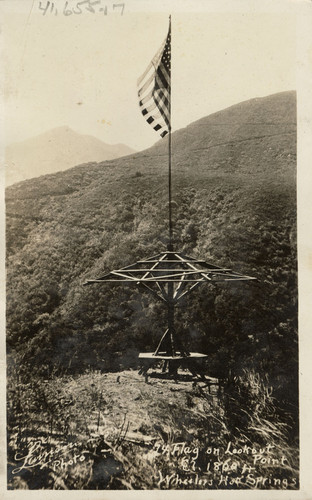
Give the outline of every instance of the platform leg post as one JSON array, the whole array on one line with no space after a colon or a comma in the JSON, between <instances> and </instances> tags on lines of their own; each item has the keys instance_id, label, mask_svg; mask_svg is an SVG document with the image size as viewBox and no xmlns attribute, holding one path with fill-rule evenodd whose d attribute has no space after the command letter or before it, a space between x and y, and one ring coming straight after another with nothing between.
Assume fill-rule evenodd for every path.
<instances>
[{"instance_id":1,"label":"platform leg post","mask_svg":"<svg viewBox=\"0 0 312 500\"><path fill-rule=\"evenodd\" d=\"M173 358L176 354L175 347L175 340L174 319L174 310L173 289L173 283L169 281L168 286L168 330L169 334L170 344L168 355L172 356Z\"/></svg>"}]
</instances>

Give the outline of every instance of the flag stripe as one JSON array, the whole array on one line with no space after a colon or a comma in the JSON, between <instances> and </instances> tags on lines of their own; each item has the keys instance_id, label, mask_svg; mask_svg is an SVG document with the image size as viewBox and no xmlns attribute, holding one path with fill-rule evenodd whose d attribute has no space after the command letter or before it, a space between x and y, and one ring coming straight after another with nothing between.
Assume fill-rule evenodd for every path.
<instances>
[{"instance_id":1,"label":"flag stripe","mask_svg":"<svg viewBox=\"0 0 312 500\"><path fill-rule=\"evenodd\" d=\"M169 100L162 91L158 91L154 98L158 108L163 118L168 126L169 128L170 123L170 119L168 110L169 108Z\"/></svg>"},{"instance_id":2,"label":"flag stripe","mask_svg":"<svg viewBox=\"0 0 312 500\"><path fill-rule=\"evenodd\" d=\"M160 112L149 113L145 108L144 110L143 108L142 113L146 120L147 121L149 117L150 116L151 116L155 119L162 118L162 116ZM147 115L149 115L148 117Z\"/></svg>"},{"instance_id":3,"label":"flag stripe","mask_svg":"<svg viewBox=\"0 0 312 500\"><path fill-rule=\"evenodd\" d=\"M153 73L150 77L139 90L138 93L139 96L145 92L148 88L153 81L154 83L154 75Z\"/></svg>"},{"instance_id":4,"label":"flag stripe","mask_svg":"<svg viewBox=\"0 0 312 500\"><path fill-rule=\"evenodd\" d=\"M153 98L153 91L150 92L150 93L146 95L142 100L141 98L139 105L140 103L140 107L141 106L146 103Z\"/></svg>"},{"instance_id":5,"label":"flag stripe","mask_svg":"<svg viewBox=\"0 0 312 500\"><path fill-rule=\"evenodd\" d=\"M141 83L144 79L150 70L154 67L152 63L152 61L148 66L143 74L137 81L137 86L139 87Z\"/></svg>"},{"instance_id":6,"label":"flag stripe","mask_svg":"<svg viewBox=\"0 0 312 500\"><path fill-rule=\"evenodd\" d=\"M156 104L153 102L151 105L147 106L145 106L142 112L144 114L148 113L152 111L156 108L157 108Z\"/></svg>"},{"instance_id":7,"label":"flag stripe","mask_svg":"<svg viewBox=\"0 0 312 500\"><path fill-rule=\"evenodd\" d=\"M161 59L161 56L165 46L166 42L166 40L165 40L160 48L156 53L152 60L144 72L139 78L137 82L137 84L139 87L142 81L143 81L145 77L152 68L154 70L158 66Z\"/></svg>"},{"instance_id":8,"label":"flag stripe","mask_svg":"<svg viewBox=\"0 0 312 500\"><path fill-rule=\"evenodd\" d=\"M163 72L161 68L159 68L157 72L156 80L159 86L164 86L165 88L169 85L167 83L168 81L168 74L166 77L165 72L164 70ZM159 84L159 79L162 83L162 85ZM158 76L158 80L157 78Z\"/></svg>"}]
</instances>

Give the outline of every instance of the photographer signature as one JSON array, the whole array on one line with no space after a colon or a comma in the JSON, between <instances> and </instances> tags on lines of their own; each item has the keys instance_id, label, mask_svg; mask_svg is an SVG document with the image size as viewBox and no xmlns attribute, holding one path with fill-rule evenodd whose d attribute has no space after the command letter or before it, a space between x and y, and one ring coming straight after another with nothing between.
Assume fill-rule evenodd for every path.
<instances>
[{"instance_id":1,"label":"photographer signature","mask_svg":"<svg viewBox=\"0 0 312 500\"><path fill-rule=\"evenodd\" d=\"M39 440L32 442L29 447L26 454L15 453L14 460L22 464L12 470L12 474L17 474L26 469L28 470L37 467L43 469L48 466L53 468L55 470L59 467L65 468L67 466L73 465L86 460L86 454L90 454L89 450L83 449L79 452L79 448L82 443L70 443L62 446L62 445L47 450L47 442L44 440L39 439Z\"/></svg>"}]
</instances>

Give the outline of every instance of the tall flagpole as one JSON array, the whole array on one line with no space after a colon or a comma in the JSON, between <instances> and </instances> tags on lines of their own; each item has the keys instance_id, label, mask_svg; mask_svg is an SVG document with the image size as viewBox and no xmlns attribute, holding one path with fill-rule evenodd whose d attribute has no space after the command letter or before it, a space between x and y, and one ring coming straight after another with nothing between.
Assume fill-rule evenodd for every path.
<instances>
[{"instance_id":1,"label":"tall flagpole","mask_svg":"<svg viewBox=\"0 0 312 500\"><path fill-rule=\"evenodd\" d=\"M172 215L172 191L171 168L171 47L170 50L170 83L169 106L169 124L168 128L169 134L168 143L169 169L168 176L169 174L168 185L169 210L169 241L168 250L171 251L173 250L173 238ZM169 23L170 37L172 41L171 32L171 14L169 17Z\"/></svg>"},{"instance_id":2,"label":"tall flagpole","mask_svg":"<svg viewBox=\"0 0 312 500\"><path fill-rule=\"evenodd\" d=\"M171 251L173 250L173 241L172 235L173 237L172 218L172 202L171 204L172 199L172 195L171 191L172 191L171 170L171 126L169 126L169 147L168 145L169 153L169 175L168 184L169 204L169 243L168 250Z\"/></svg>"},{"instance_id":3,"label":"tall flagpole","mask_svg":"<svg viewBox=\"0 0 312 500\"><path fill-rule=\"evenodd\" d=\"M172 216L172 188L171 147L171 46L170 49L170 79L168 107L169 122L168 129L169 136L168 139L168 186L169 218L169 238L168 251L173 251L173 239ZM167 296L168 318L168 326L169 344L167 352L167 355L174 357L176 355L175 348L175 341L174 318L174 303L173 296L174 288L172 282L168 282ZM170 44L172 47L171 24L171 16L170 14L169 19ZM172 363L169 363L169 372L173 369Z\"/></svg>"}]
</instances>

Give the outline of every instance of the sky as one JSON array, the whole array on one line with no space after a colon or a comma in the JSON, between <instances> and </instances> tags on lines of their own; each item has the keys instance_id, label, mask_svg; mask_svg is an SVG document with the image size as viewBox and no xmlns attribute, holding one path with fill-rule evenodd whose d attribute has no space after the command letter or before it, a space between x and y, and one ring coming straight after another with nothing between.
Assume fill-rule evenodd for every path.
<instances>
[{"instance_id":1,"label":"sky","mask_svg":"<svg viewBox=\"0 0 312 500\"><path fill-rule=\"evenodd\" d=\"M123 14L120 7L114 9L112 0L100 0L93 6L95 13L87 11L88 2L80 3L81 14L64 15L65 0L42 0L14 0L5 10L2 24L5 116L4 127L6 143L18 142L57 127L67 126L80 133L94 136L110 144L123 143L139 151L154 144L160 137L145 121L139 111L137 93L137 81L164 40L168 29L168 14L172 14L172 129L176 130L198 119L242 101L296 88L296 17L289 11L267 12L244 9L191 9L175 8L173 4L159 12L153 12L149 2L141 1L140 8L134 8L138 3L125 0ZM67 9L77 9L77 0L67 0Z\"/></svg>"}]
</instances>

